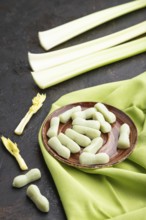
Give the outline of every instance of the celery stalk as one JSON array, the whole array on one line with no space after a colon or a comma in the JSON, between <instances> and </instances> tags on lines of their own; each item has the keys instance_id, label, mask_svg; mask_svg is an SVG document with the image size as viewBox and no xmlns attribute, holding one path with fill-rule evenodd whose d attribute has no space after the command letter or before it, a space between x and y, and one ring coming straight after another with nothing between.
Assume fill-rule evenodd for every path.
<instances>
[{"instance_id":1,"label":"celery stalk","mask_svg":"<svg viewBox=\"0 0 146 220\"><path fill-rule=\"evenodd\" d=\"M144 52L146 51L146 37L144 37L137 40L134 40L130 42L101 51L93 53L93 54L86 56L59 66L36 72L31 72L33 78L36 83L40 88L44 89L51 86L73 77L99 67L130 57Z\"/></svg>"},{"instance_id":2,"label":"celery stalk","mask_svg":"<svg viewBox=\"0 0 146 220\"><path fill-rule=\"evenodd\" d=\"M14 132L16 133L14 134L21 135L23 132L25 127L31 118L42 106L44 101L45 101L46 97L47 96L42 94L41 96L38 92L37 96L35 96L32 100L32 106L31 106L26 114L20 122L16 128Z\"/></svg>"},{"instance_id":3,"label":"celery stalk","mask_svg":"<svg viewBox=\"0 0 146 220\"><path fill-rule=\"evenodd\" d=\"M138 24L115 33L101 38L84 43L74 46L59 50L40 54L28 53L28 59L31 67L33 71L38 71L62 64L79 58L90 54L119 44L146 33L146 21L145 21Z\"/></svg>"},{"instance_id":4,"label":"celery stalk","mask_svg":"<svg viewBox=\"0 0 146 220\"><path fill-rule=\"evenodd\" d=\"M39 40L42 47L46 50L48 50L72 38L84 32L104 23L111 20L115 18L139 9L146 7L146 1L144 0L136 0L138 1L134 1L120 5L116 6L96 12L69 22L65 24L59 26L46 31L42 31L38 33Z\"/></svg>"},{"instance_id":5,"label":"celery stalk","mask_svg":"<svg viewBox=\"0 0 146 220\"><path fill-rule=\"evenodd\" d=\"M14 156L17 161L19 165L22 170L27 170L28 168L23 158L21 157L19 148L18 148L17 144L12 142L9 138L4 138L6 137L2 136L1 139L5 147L9 152L12 156Z\"/></svg>"}]
</instances>

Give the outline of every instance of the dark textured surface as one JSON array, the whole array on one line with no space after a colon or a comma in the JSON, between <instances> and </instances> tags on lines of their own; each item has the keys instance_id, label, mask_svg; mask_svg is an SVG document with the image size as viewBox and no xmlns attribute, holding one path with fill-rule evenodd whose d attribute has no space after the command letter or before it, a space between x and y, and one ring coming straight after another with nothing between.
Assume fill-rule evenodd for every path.
<instances>
[{"instance_id":1,"label":"dark textured surface","mask_svg":"<svg viewBox=\"0 0 146 220\"><path fill-rule=\"evenodd\" d=\"M101 9L127 2L129 0L115 0L111 1L103 0L52 0L28 0L1 0L0 3L0 90L0 134L10 138L18 143L21 149L21 153L30 168L37 167L42 171L42 179L36 183L44 195L48 197L50 201L50 211L47 215L38 211L26 196L26 186L22 189L16 189L12 188L12 182L14 177L22 173L19 168L15 160L5 149L0 142L0 219L5 220L37 220L41 219L62 220L66 219L60 199L51 176L46 166L40 151L37 139L37 135L40 127L52 104L55 101L61 96L72 91L105 83L110 82L127 79L146 71L146 54L142 54L134 57L87 73L52 87L43 91L47 94L47 98L42 109L34 116L26 128L24 134L19 137L14 134L14 130L28 109L31 104L31 99L35 96L37 92L42 92L34 83L30 73L30 68L28 64L27 55L27 51L36 52L43 52L43 50L39 45L37 34L40 31L48 29ZM103 36L138 23L146 19L146 9L142 9L109 22L64 44L57 48L61 48L88 40Z\"/></svg>"}]
</instances>

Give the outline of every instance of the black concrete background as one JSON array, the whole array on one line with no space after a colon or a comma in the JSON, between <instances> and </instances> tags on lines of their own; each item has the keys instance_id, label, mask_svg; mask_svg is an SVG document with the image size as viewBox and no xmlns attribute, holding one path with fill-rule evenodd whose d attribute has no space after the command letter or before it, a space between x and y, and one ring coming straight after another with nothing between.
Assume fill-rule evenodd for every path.
<instances>
[{"instance_id":1,"label":"black concrete background","mask_svg":"<svg viewBox=\"0 0 146 220\"><path fill-rule=\"evenodd\" d=\"M12 184L13 178L17 175L22 174L15 160L5 149L0 142L0 220L44 220L48 219L53 220L66 220L64 211L57 191L52 178L46 166L40 151L37 138L38 132L41 125L50 108L52 103L65 94L73 91L105 83L121 80L128 79L140 74L146 70L146 55L145 53L89 72L64 82L42 91L36 86L31 76L27 55L27 51L36 52L43 52L43 49L40 47L37 35L38 31L43 31L88 14L108 7L117 5L128 2L128 0L114 0L110 1L104 0L49 0L0 0L0 134L10 138L20 146L21 153L30 169L36 167L40 168L42 175L42 179L36 183L39 187L42 193L48 197L50 201L50 213L44 214L37 210L33 204L26 196L26 187L19 189L12 188ZM116 19L98 27L57 47L62 48L109 34L138 23L146 19L146 9L142 9L137 11ZM23 135L19 137L14 134L14 130L28 109L31 104L31 100L38 92L47 94L47 98L42 108L31 120L27 126Z\"/></svg>"}]
</instances>

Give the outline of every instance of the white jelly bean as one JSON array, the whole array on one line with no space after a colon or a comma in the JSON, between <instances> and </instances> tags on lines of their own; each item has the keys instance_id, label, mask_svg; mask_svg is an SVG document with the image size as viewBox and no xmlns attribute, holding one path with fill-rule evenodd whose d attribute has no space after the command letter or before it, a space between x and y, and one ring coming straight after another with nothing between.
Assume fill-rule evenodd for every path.
<instances>
[{"instance_id":1,"label":"white jelly bean","mask_svg":"<svg viewBox=\"0 0 146 220\"><path fill-rule=\"evenodd\" d=\"M93 117L93 115L96 111L96 109L94 108L89 108L87 109L86 109L80 112L76 112L72 114L72 119L78 118L89 119Z\"/></svg>"},{"instance_id":2,"label":"white jelly bean","mask_svg":"<svg viewBox=\"0 0 146 220\"><path fill-rule=\"evenodd\" d=\"M59 127L59 121L60 123L59 117L53 117L50 121L50 127L47 132L47 136L51 138L51 137L56 136L57 136Z\"/></svg>"},{"instance_id":3,"label":"white jelly bean","mask_svg":"<svg viewBox=\"0 0 146 220\"><path fill-rule=\"evenodd\" d=\"M80 155L79 160L79 162L83 165L90 165L101 164L105 164L109 162L109 158L108 154L104 153L92 154L93 153L84 152Z\"/></svg>"},{"instance_id":4,"label":"white jelly bean","mask_svg":"<svg viewBox=\"0 0 146 220\"><path fill-rule=\"evenodd\" d=\"M90 145L85 148L84 148L83 152L87 152L95 154L95 152L96 154L98 150L102 147L103 143L103 139L100 137L96 137L98 138L93 139Z\"/></svg>"},{"instance_id":5,"label":"white jelly bean","mask_svg":"<svg viewBox=\"0 0 146 220\"><path fill-rule=\"evenodd\" d=\"M91 142L91 141L88 137L77 132L72 129L68 128L65 132L65 134L79 145L83 147L84 147L88 146Z\"/></svg>"},{"instance_id":6,"label":"white jelly bean","mask_svg":"<svg viewBox=\"0 0 146 220\"><path fill-rule=\"evenodd\" d=\"M74 107L66 111L59 116L60 117L60 121L63 123L67 123L71 118L72 114L76 112L80 112L81 110L81 106L78 106Z\"/></svg>"},{"instance_id":7,"label":"white jelly bean","mask_svg":"<svg viewBox=\"0 0 146 220\"><path fill-rule=\"evenodd\" d=\"M74 130L80 133L81 134L85 135L92 139L93 139L100 136L101 134L101 132L99 130L88 127L78 125L74 125L73 127L73 131Z\"/></svg>"},{"instance_id":8,"label":"white jelly bean","mask_svg":"<svg viewBox=\"0 0 146 220\"><path fill-rule=\"evenodd\" d=\"M106 106L105 105L101 103L97 103L95 106L96 110L102 113L106 121L110 123L114 123L116 121L116 117L115 114L108 110Z\"/></svg>"},{"instance_id":9,"label":"white jelly bean","mask_svg":"<svg viewBox=\"0 0 146 220\"><path fill-rule=\"evenodd\" d=\"M49 202L47 198L41 194L40 190L39 189L36 185L31 184L27 189L26 193L28 197L32 200L38 209L43 212L48 212L49 210Z\"/></svg>"},{"instance_id":10,"label":"white jelly bean","mask_svg":"<svg viewBox=\"0 0 146 220\"><path fill-rule=\"evenodd\" d=\"M121 125L120 129L120 133L118 141L118 148L122 149L126 149L130 147L130 136L129 138L130 134L130 128L128 124L124 123L125 124Z\"/></svg>"},{"instance_id":11,"label":"white jelly bean","mask_svg":"<svg viewBox=\"0 0 146 220\"><path fill-rule=\"evenodd\" d=\"M80 146L74 141L66 135L63 133L59 133L58 138L60 140L61 144L67 147L71 152L72 153L76 153L80 151Z\"/></svg>"},{"instance_id":12,"label":"white jelly bean","mask_svg":"<svg viewBox=\"0 0 146 220\"><path fill-rule=\"evenodd\" d=\"M31 182L35 181L41 178L41 173L39 169L35 168L33 169L32 169L25 174L24 175L20 175L14 178L13 182L12 186L13 184L13 187L20 188L26 185Z\"/></svg>"},{"instance_id":13,"label":"white jelly bean","mask_svg":"<svg viewBox=\"0 0 146 220\"><path fill-rule=\"evenodd\" d=\"M111 125L107 122L105 120L103 116L100 112L96 112L93 117L94 119L99 121L100 125L100 129L103 133L107 133L111 131Z\"/></svg>"},{"instance_id":14,"label":"white jelly bean","mask_svg":"<svg viewBox=\"0 0 146 220\"><path fill-rule=\"evenodd\" d=\"M99 129L100 127L100 123L96 120L88 120L81 118L75 118L72 123L72 125L77 125L84 126L96 129Z\"/></svg>"},{"instance_id":15,"label":"white jelly bean","mask_svg":"<svg viewBox=\"0 0 146 220\"><path fill-rule=\"evenodd\" d=\"M57 154L66 159L69 159L70 155L70 150L64 146L63 146L59 140L55 135L54 137L50 138L48 142L49 146L56 152L57 152Z\"/></svg>"}]
</instances>

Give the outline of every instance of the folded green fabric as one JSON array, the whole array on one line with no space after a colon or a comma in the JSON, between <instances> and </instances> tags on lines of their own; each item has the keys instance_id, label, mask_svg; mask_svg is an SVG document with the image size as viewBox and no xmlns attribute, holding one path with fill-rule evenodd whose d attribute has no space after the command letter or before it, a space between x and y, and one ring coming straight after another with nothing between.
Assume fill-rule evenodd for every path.
<instances>
[{"instance_id":1,"label":"folded green fabric","mask_svg":"<svg viewBox=\"0 0 146 220\"><path fill-rule=\"evenodd\" d=\"M87 169L80 170L66 165L59 162L48 153L43 145L41 138L41 129L39 135L39 141L42 153L49 170L53 178L58 191L68 220L104 220L108 219L117 220L146 220L146 71L143 74L128 80L101 85L73 92L63 96L52 105L51 112L64 105L71 103L82 101L86 101L103 102L114 106L122 110L129 115L134 122L138 130L138 142L134 151L125 161L111 167L91 170Z\"/></svg>"}]
</instances>

